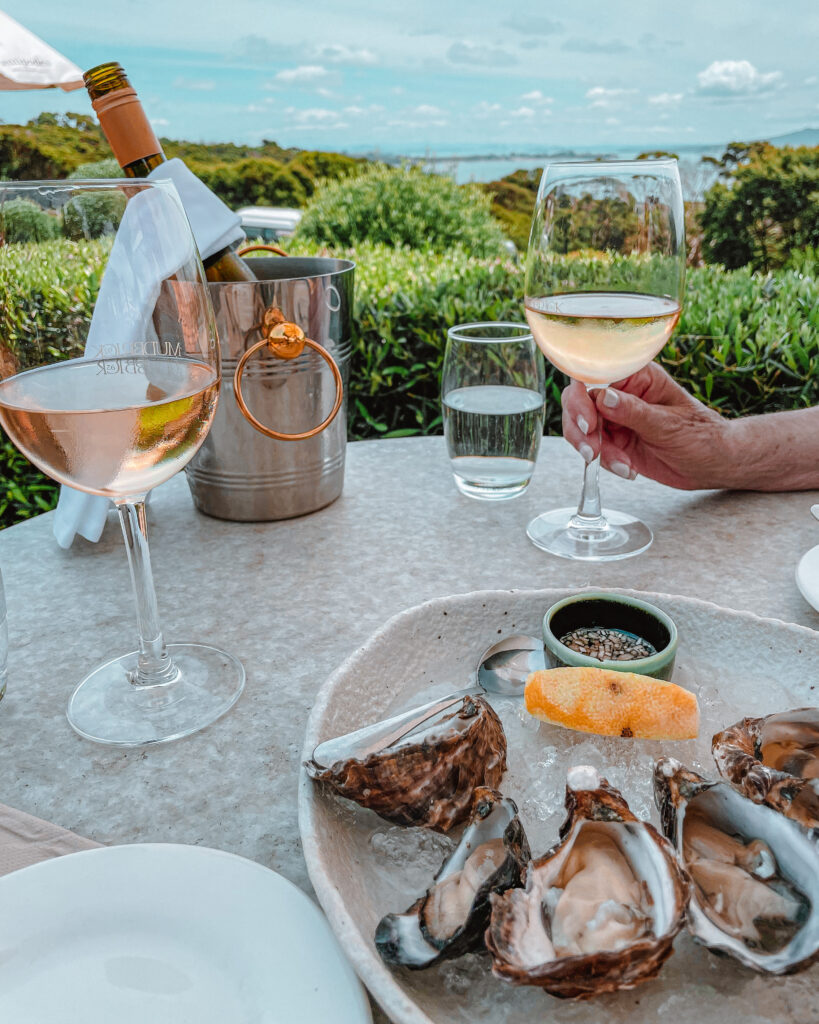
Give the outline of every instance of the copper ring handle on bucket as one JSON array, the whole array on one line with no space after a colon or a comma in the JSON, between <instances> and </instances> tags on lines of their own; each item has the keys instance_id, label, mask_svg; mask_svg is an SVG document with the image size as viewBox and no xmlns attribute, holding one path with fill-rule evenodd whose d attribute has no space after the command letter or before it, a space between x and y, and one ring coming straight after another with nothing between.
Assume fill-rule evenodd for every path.
<instances>
[{"instance_id":1,"label":"copper ring handle on bucket","mask_svg":"<svg viewBox=\"0 0 819 1024\"><path fill-rule=\"evenodd\" d=\"M268 338L264 338L246 351L237 365L234 375L234 390L237 403L242 413L255 429L269 437L282 441L292 441L303 440L313 437L322 431L333 421L341 406L343 398L343 382L339 368L330 353L320 344L304 336L303 343L315 350L328 364L333 374L336 391L336 397L329 415L316 427L300 433L284 433L275 431L261 423L249 410L242 394L241 383L246 365L251 356L262 348L269 345Z\"/></svg>"},{"instance_id":2,"label":"copper ring handle on bucket","mask_svg":"<svg viewBox=\"0 0 819 1024\"><path fill-rule=\"evenodd\" d=\"M259 250L263 250L272 252L280 256L286 257L287 253L280 248L272 245L259 243L260 244L253 244L242 248L237 251L237 255L241 257L252 251Z\"/></svg>"}]
</instances>

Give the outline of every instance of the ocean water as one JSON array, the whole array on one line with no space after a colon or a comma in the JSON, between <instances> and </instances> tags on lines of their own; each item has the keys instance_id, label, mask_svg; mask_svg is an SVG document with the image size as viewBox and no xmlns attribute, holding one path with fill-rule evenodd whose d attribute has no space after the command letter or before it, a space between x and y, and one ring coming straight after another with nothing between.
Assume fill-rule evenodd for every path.
<instances>
[{"instance_id":1,"label":"ocean water","mask_svg":"<svg viewBox=\"0 0 819 1024\"><path fill-rule=\"evenodd\" d=\"M588 158L619 159L633 159L641 153L657 147L645 146L616 147L608 149L587 149L581 147L563 150L549 149L535 150L523 147L509 147L502 151L492 152L490 145L480 144L454 144L448 147L420 149L409 147L403 153L398 150L362 154L396 164L404 160L422 165L431 172L453 177L458 184L492 182L521 169L535 172L551 159L580 160ZM715 170L700 163L703 155L719 157L724 150L724 146L680 147L669 145L667 150L678 154L685 199L699 199L716 178Z\"/></svg>"}]
</instances>

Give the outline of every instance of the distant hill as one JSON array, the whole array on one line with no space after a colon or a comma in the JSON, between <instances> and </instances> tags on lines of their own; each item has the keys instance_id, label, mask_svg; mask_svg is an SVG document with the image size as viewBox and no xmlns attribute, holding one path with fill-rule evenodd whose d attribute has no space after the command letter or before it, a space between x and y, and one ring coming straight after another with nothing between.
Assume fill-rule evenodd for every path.
<instances>
[{"instance_id":1,"label":"distant hill","mask_svg":"<svg viewBox=\"0 0 819 1024\"><path fill-rule=\"evenodd\" d=\"M778 147L802 147L800 146L812 147L819 146L819 128L804 128L804 129L768 139L771 144Z\"/></svg>"}]
</instances>

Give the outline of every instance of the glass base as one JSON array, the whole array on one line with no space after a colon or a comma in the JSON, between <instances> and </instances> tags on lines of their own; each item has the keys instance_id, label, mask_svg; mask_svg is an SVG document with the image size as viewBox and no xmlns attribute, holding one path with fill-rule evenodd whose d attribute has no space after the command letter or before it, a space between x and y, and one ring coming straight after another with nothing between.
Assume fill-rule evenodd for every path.
<instances>
[{"instance_id":1,"label":"glass base","mask_svg":"<svg viewBox=\"0 0 819 1024\"><path fill-rule=\"evenodd\" d=\"M457 475L452 475L458 491L468 497L481 500L498 501L506 500L517 497L527 489L530 481L526 480L512 485L494 486L465 480Z\"/></svg>"},{"instance_id":2,"label":"glass base","mask_svg":"<svg viewBox=\"0 0 819 1024\"><path fill-rule=\"evenodd\" d=\"M177 671L172 681L154 686L136 686L130 680L137 667L137 652L133 652L105 663L94 670L78 685L68 703L67 714L69 723L80 736L98 743L128 747L171 741L191 734L210 724L230 709L240 696L245 685L245 669L235 657L214 647L191 643L167 645L167 650Z\"/></svg>"},{"instance_id":3,"label":"glass base","mask_svg":"<svg viewBox=\"0 0 819 1024\"><path fill-rule=\"evenodd\" d=\"M653 534L649 527L638 519L628 514L603 508L601 525L590 526L578 521L576 509L566 508L543 513L530 522L527 528L527 536L538 548L563 558L586 561L610 561L632 557L646 550L652 544Z\"/></svg>"}]
</instances>

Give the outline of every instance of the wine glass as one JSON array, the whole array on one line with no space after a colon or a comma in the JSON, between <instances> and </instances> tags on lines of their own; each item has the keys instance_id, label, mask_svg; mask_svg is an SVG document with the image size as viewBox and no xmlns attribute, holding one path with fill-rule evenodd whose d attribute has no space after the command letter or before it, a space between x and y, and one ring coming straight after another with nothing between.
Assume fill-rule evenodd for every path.
<instances>
[{"instance_id":1,"label":"wine glass","mask_svg":"<svg viewBox=\"0 0 819 1024\"><path fill-rule=\"evenodd\" d=\"M220 380L219 349L205 276L181 202L171 182L120 179L115 181L0 182L0 254L30 266L41 290L66 293L65 309L42 328L35 318L19 317L0 342L0 424L26 457L51 478L78 491L112 499L117 507L127 547L139 627L139 648L95 668L77 687L68 704L68 721L81 736L103 743L132 746L171 740L199 730L227 711L243 691L245 672L239 660L215 647L196 643L165 644L160 626L147 540L145 505L147 492L182 469L202 444L215 412ZM79 260L90 264L86 286L94 302L92 318L62 285L63 265Z\"/></svg>"},{"instance_id":2,"label":"wine glass","mask_svg":"<svg viewBox=\"0 0 819 1024\"><path fill-rule=\"evenodd\" d=\"M685 265L684 214L681 188L676 159L603 162L558 162L545 166L538 193L526 261L525 288L526 317L539 347L555 367L592 390L616 383L648 364L664 347L679 319L684 288ZM566 558L593 561L623 559L647 550L653 540L650 528L631 514L600 508L598 457L586 466L579 508L546 511L531 522L526 533L537 547Z\"/></svg>"}]
</instances>

